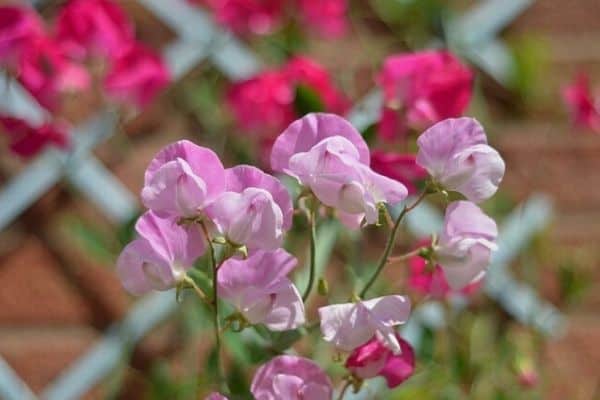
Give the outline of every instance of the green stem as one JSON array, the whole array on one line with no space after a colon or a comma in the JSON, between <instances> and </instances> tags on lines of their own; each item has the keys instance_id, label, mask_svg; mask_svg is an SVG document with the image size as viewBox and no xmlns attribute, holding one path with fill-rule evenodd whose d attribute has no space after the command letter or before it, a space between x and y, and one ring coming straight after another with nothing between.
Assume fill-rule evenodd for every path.
<instances>
[{"instance_id":1,"label":"green stem","mask_svg":"<svg viewBox=\"0 0 600 400\"><path fill-rule=\"evenodd\" d=\"M195 282L192 278L186 275L184 278L184 282L190 285L193 289L199 298L210 307L212 308L212 304L211 300L208 299L208 297L202 290Z\"/></svg>"},{"instance_id":2,"label":"green stem","mask_svg":"<svg viewBox=\"0 0 600 400\"><path fill-rule=\"evenodd\" d=\"M203 220L200 225L205 236L209 249L210 261L213 274L212 278L213 290L213 296L212 300L213 310L213 317L215 338L216 354L216 366L220 390L226 393L228 392L223 365L221 361L221 332L218 302L218 275L217 271L219 266L216 261L216 256L214 247L207 228Z\"/></svg>"},{"instance_id":3,"label":"green stem","mask_svg":"<svg viewBox=\"0 0 600 400\"><path fill-rule=\"evenodd\" d=\"M309 213L310 235L310 263L309 278L308 283L302 298L304 303L308 298L314 285L315 278L316 272L316 211L313 209L316 207L312 207Z\"/></svg>"},{"instance_id":4,"label":"green stem","mask_svg":"<svg viewBox=\"0 0 600 400\"><path fill-rule=\"evenodd\" d=\"M347 380L342 388L338 397L337 396L337 400L342 400L344 397L347 391L350 387L352 383L350 380Z\"/></svg>"},{"instance_id":5,"label":"green stem","mask_svg":"<svg viewBox=\"0 0 600 400\"><path fill-rule=\"evenodd\" d=\"M406 214L412 210L425 198L429 191L425 190L421 194L415 201L414 203L409 206L405 206L397 218L392 229L391 235L389 237L384 250L378 264L375 272L359 294L360 298L364 298L366 294L378 277L386 265L389 257L395 245L396 239L402 220Z\"/></svg>"}]
</instances>

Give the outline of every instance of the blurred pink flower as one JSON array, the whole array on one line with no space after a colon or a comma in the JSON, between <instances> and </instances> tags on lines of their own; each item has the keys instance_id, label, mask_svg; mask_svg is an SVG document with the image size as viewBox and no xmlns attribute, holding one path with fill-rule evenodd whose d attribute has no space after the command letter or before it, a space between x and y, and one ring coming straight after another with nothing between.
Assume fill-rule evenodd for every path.
<instances>
[{"instance_id":1,"label":"blurred pink flower","mask_svg":"<svg viewBox=\"0 0 600 400\"><path fill-rule=\"evenodd\" d=\"M452 54L446 51L424 51L418 53L394 55L386 59L378 79L379 85L383 88L384 96L384 103L379 128L379 133L384 139L393 140L403 135L408 128L424 129L436 122L448 118L461 116L467 107L471 98L473 73Z\"/></svg>"},{"instance_id":2,"label":"blurred pink flower","mask_svg":"<svg viewBox=\"0 0 600 400\"><path fill-rule=\"evenodd\" d=\"M371 153L371 168L378 173L400 182L406 186L409 194L415 194L417 190L416 183L427 178L428 174L426 170L419 166L416 162L416 155L391 152L387 152L376 150Z\"/></svg>"},{"instance_id":3,"label":"blurred pink flower","mask_svg":"<svg viewBox=\"0 0 600 400\"><path fill-rule=\"evenodd\" d=\"M244 260L231 258L224 262L218 271L218 292L220 297L228 301L252 324L263 324L272 331L283 331L297 328L305 323L304 305L301 297L297 289L287 276L297 266L297 259L282 249L268 252L257 251Z\"/></svg>"},{"instance_id":4,"label":"blurred pink flower","mask_svg":"<svg viewBox=\"0 0 600 400\"><path fill-rule=\"evenodd\" d=\"M57 43L47 38L41 36L30 41L22 50L18 61L17 72L18 79L21 83L41 105L53 111L58 106L61 94L68 91L77 91L87 89L90 84L90 77L87 71L81 66L69 60Z\"/></svg>"},{"instance_id":5,"label":"blurred pink flower","mask_svg":"<svg viewBox=\"0 0 600 400\"><path fill-rule=\"evenodd\" d=\"M140 295L153 290L167 290L174 287L185 279L185 273L204 252L205 248L205 240L197 226L189 226L179 225L176 218L159 218L153 211L148 211L136 222L136 230L139 237L124 248L117 261L116 271L125 289L135 295Z\"/></svg>"},{"instance_id":6,"label":"blurred pink flower","mask_svg":"<svg viewBox=\"0 0 600 400\"><path fill-rule=\"evenodd\" d=\"M487 139L484 129L476 119L463 117L461 118L450 118L437 123L418 137L417 142L419 149L416 160L419 165L427 170L435 182L443 185L446 189L459 192L472 202L479 203L489 198L496 192L505 172L505 164L499 153L493 148L487 144Z\"/></svg>"},{"instance_id":7,"label":"blurred pink flower","mask_svg":"<svg viewBox=\"0 0 600 400\"><path fill-rule=\"evenodd\" d=\"M355 349L348 358L345 365L354 375L362 379L369 379L377 376L381 376L385 378L389 388L395 388L413 375L415 368L415 355L412 346L406 341L396 334L396 338L400 346L401 352L396 355L380 341L377 337L373 337L371 340Z\"/></svg>"},{"instance_id":8,"label":"blurred pink flower","mask_svg":"<svg viewBox=\"0 0 600 400\"><path fill-rule=\"evenodd\" d=\"M347 0L296 0L304 23L308 28L316 30L318 34L326 38L338 38L342 36L347 32L348 26L347 14L348 10Z\"/></svg>"},{"instance_id":9,"label":"blurred pink flower","mask_svg":"<svg viewBox=\"0 0 600 400\"><path fill-rule=\"evenodd\" d=\"M215 15L215 19L221 24L227 27L238 34L250 34L264 35L270 33L281 24L286 5L286 1L282 0L189 0L190 2L199 4L210 8Z\"/></svg>"},{"instance_id":10,"label":"blurred pink flower","mask_svg":"<svg viewBox=\"0 0 600 400\"><path fill-rule=\"evenodd\" d=\"M257 400L271 400L275 399L298 400L331 400L333 395L333 391L330 379L317 364L310 360L302 357L287 355L282 355L274 358L259 368L255 374L251 387L251 392Z\"/></svg>"},{"instance_id":11,"label":"blurred pink flower","mask_svg":"<svg viewBox=\"0 0 600 400\"><path fill-rule=\"evenodd\" d=\"M219 158L212 150L197 145L187 140L181 140L165 147L158 152L145 171L144 184L141 194L144 205L152 210L159 216L194 217L202 214L208 205L225 191L225 171Z\"/></svg>"},{"instance_id":12,"label":"blurred pink flower","mask_svg":"<svg viewBox=\"0 0 600 400\"><path fill-rule=\"evenodd\" d=\"M321 330L324 340L331 343L340 350L350 352L367 342L375 336L389 349L395 354L400 354L401 350L400 344L396 337L395 326L405 323L408 319L411 307L409 299L403 296L391 295L353 303L335 304L319 308L319 315L321 323Z\"/></svg>"},{"instance_id":13,"label":"blurred pink flower","mask_svg":"<svg viewBox=\"0 0 600 400\"><path fill-rule=\"evenodd\" d=\"M313 91L318 95L326 111L337 113L343 113L349 108L349 103L343 94L334 87L331 77L324 68L314 61L305 57L295 57L277 69L263 72L247 80L233 84L227 94L227 100L232 110L238 125L248 132L264 140L272 138L283 130L298 116L294 104L296 88L301 85Z\"/></svg>"},{"instance_id":14,"label":"blurred pink flower","mask_svg":"<svg viewBox=\"0 0 600 400\"><path fill-rule=\"evenodd\" d=\"M219 393L213 392L206 397L205 400L228 400L228 398L224 396Z\"/></svg>"},{"instance_id":15,"label":"blurred pink flower","mask_svg":"<svg viewBox=\"0 0 600 400\"><path fill-rule=\"evenodd\" d=\"M447 282L452 290L459 290L483 277L490 261L492 251L497 249L496 241L498 233L495 221L488 216L474 203L467 201L456 201L449 204L446 210L443 229L440 235L438 243L434 246L435 258L442 268Z\"/></svg>"},{"instance_id":16,"label":"blurred pink flower","mask_svg":"<svg viewBox=\"0 0 600 400\"><path fill-rule=\"evenodd\" d=\"M0 116L0 124L10 140L9 145L12 152L23 157L30 157L37 154L48 145L53 145L64 149L68 143L68 135L64 126L53 124L47 124L37 127L33 127L23 120L16 118Z\"/></svg>"},{"instance_id":17,"label":"blurred pink flower","mask_svg":"<svg viewBox=\"0 0 600 400\"><path fill-rule=\"evenodd\" d=\"M44 31L44 26L34 10L27 6L11 5L0 6L0 62L7 66L14 68L20 54L27 45L34 39L43 35Z\"/></svg>"},{"instance_id":18,"label":"blurred pink flower","mask_svg":"<svg viewBox=\"0 0 600 400\"><path fill-rule=\"evenodd\" d=\"M135 39L133 26L125 13L116 2L109 0L71 0L61 8L56 21L56 39L69 55L80 60L90 54L99 54L111 58L117 57L132 45Z\"/></svg>"},{"instance_id":19,"label":"blurred pink flower","mask_svg":"<svg viewBox=\"0 0 600 400\"><path fill-rule=\"evenodd\" d=\"M583 73L579 73L576 77L573 83L567 86L563 89L563 98L566 104L568 111L573 122L577 127L589 129L600 134L600 107L598 103L598 99L594 98L590 86L589 77Z\"/></svg>"},{"instance_id":20,"label":"blurred pink flower","mask_svg":"<svg viewBox=\"0 0 600 400\"><path fill-rule=\"evenodd\" d=\"M104 81L104 87L108 95L118 100L132 105L138 108L142 108L149 104L162 89L166 87L170 79L170 74L166 65L161 56L152 50L139 43L135 43L115 58L111 67Z\"/></svg>"}]
</instances>

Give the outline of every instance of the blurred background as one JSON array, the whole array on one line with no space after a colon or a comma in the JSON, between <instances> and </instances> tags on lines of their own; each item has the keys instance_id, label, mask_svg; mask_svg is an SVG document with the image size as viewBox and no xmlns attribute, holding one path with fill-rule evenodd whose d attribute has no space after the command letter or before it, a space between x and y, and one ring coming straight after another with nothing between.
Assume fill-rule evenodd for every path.
<instances>
[{"instance_id":1,"label":"blurred background","mask_svg":"<svg viewBox=\"0 0 600 400\"><path fill-rule=\"evenodd\" d=\"M265 70L276 70L294 55L301 54L323 65L343 101L332 107L347 115L368 138L373 132L381 101L374 91L383 61L390 55L446 45L476 72L473 95L465 115L478 117L507 163L507 172L499 193L483 207L498 220L505 249L491 283L458 302L448 316L451 329L441 322L438 308L421 313L421 324L406 333L418 341L417 375L393 392L365 398L418 399L600 399L600 274L598 269L600 232L600 137L593 124L574 124L562 92L583 73L600 88L600 3L596 0L483 0L479 1L393 0L349 0L344 33L320 31L290 11L270 30L228 32L209 1L159 0L117 0L135 27L135 38L161 55L170 73L169 83L143 105L107 107L99 88L64 94L51 112L52 120L68 125L72 143L65 149L48 146L25 156L14 151L9 133L0 136L0 398L97 399L193 399L199 370L205 370L206 390L210 390L211 342L203 332L211 327L192 296L177 307L171 292L134 300L123 289L114 272L116 256L133 235L132 225L141 209L138 195L147 163L162 146L184 137L219 152L226 165L243 162L263 165L269 138L253 135L254 126L241 125L231 109L232 85ZM324 224L321 254L332 280L334 266L341 268L360 261L347 259L349 245L365 250L363 257L374 261L381 246L381 235L371 231L364 241ZM7 69L1 87L0 113L34 122L48 119L48 110L19 87L18 76ZM231 378L243 390L260 358L260 349L233 337L227 340ZM65 1L39 0L31 3L2 1L2 5L31 4L50 25ZM297 89L294 112L319 109L312 92ZM395 288L406 289L405 272L394 270L388 275ZM261 112L261 84L248 95ZM401 242L419 238L418 227ZM301 239L293 243L303 255ZM276 108L268 119L279 119Z\"/></svg>"}]
</instances>

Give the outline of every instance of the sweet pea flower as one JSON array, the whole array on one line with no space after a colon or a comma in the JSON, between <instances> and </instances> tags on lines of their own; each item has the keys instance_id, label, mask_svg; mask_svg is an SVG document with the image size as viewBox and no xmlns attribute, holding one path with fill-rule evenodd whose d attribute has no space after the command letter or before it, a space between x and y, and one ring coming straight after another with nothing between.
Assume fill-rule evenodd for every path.
<instances>
[{"instance_id":1,"label":"sweet pea flower","mask_svg":"<svg viewBox=\"0 0 600 400\"><path fill-rule=\"evenodd\" d=\"M225 190L225 170L218 157L212 150L196 145L188 140L181 140L163 148L153 159L146 170L144 178L144 185L141 194L144 205L154 211L160 217L174 216L192 218L202 215L204 209Z\"/></svg>"},{"instance_id":2,"label":"sweet pea flower","mask_svg":"<svg viewBox=\"0 0 600 400\"><path fill-rule=\"evenodd\" d=\"M7 66L14 67L19 55L24 47L28 46L30 41L43 35L44 28L42 23L34 10L29 7L16 5L6 5L0 7L0 62Z\"/></svg>"},{"instance_id":3,"label":"sweet pea flower","mask_svg":"<svg viewBox=\"0 0 600 400\"><path fill-rule=\"evenodd\" d=\"M496 224L493 219L484 214L478 206L468 201L456 201L449 204L446 210L443 229L440 235L438 243L434 246L435 257L444 272L445 277L450 287L455 290L461 289L467 285L482 278L490 261L491 252L497 249L496 240L498 233Z\"/></svg>"},{"instance_id":4,"label":"sweet pea flower","mask_svg":"<svg viewBox=\"0 0 600 400\"><path fill-rule=\"evenodd\" d=\"M153 211L148 211L140 217L136 224L136 230L139 237L125 247L118 258L116 271L125 289L135 295L140 295L153 290L167 290L174 287L185 279L185 273L204 252L205 248L205 240L195 225L187 227L179 224L175 218L159 218Z\"/></svg>"},{"instance_id":5,"label":"sweet pea flower","mask_svg":"<svg viewBox=\"0 0 600 400\"><path fill-rule=\"evenodd\" d=\"M448 119L436 124L419 136L417 143L419 148L416 163L426 169L434 180L449 190L460 192L469 200L478 203L489 198L496 192L505 172L505 163L497 151L487 144L487 139L483 128L476 119L463 117L455 119Z\"/></svg>"},{"instance_id":6,"label":"sweet pea flower","mask_svg":"<svg viewBox=\"0 0 600 400\"><path fill-rule=\"evenodd\" d=\"M61 148L66 148L68 144L68 135L65 127L58 124L47 123L35 128L25 121L17 118L0 116L0 123L10 140L9 147L12 152L22 157L31 157L37 154L48 145L52 145Z\"/></svg>"},{"instance_id":7,"label":"sweet pea flower","mask_svg":"<svg viewBox=\"0 0 600 400\"><path fill-rule=\"evenodd\" d=\"M347 32L348 24L347 17L348 7L347 0L297 0L300 13L305 24L316 31L320 35L326 38L338 38L342 36Z\"/></svg>"},{"instance_id":8,"label":"sweet pea flower","mask_svg":"<svg viewBox=\"0 0 600 400\"><path fill-rule=\"evenodd\" d=\"M319 308L319 314L321 322L321 330L324 340L333 344L340 350L349 352L364 344L375 336L389 349L395 354L399 354L401 350L400 343L396 337L395 326L405 323L408 319L410 312L410 299L397 295L391 295L357 302L331 305Z\"/></svg>"},{"instance_id":9,"label":"sweet pea flower","mask_svg":"<svg viewBox=\"0 0 600 400\"><path fill-rule=\"evenodd\" d=\"M115 58L110 70L104 80L104 88L108 95L116 99L125 103L130 104L138 108L142 108L148 105L156 96L159 92L167 86L170 76L168 69L161 56L152 50L139 43L135 43L122 52L119 56Z\"/></svg>"},{"instance_id":10,"label":"sweet pea flower","mask_svg":"<svg viewBox=\"0 0 600 400\"><path fill-rule=\"evenodd\" d=\"M283 331L297 328L305 323L304 305L297 288L286 276L297 266L297 260L283 249L267 252L258 250L244 260L232 258L225 261L219 269L218 274L218 292L220 297L232 303L250 324L263 324L273 331Z\"/></svg>"},{"instance_id":11,"label":"sweet pea flower","mask_svg":"<svg viewBox=\"0 0 600 400\"><path fill-rule=\"evenodd\" d=\"M574 124L578 127L589 129L595 132L600 132L600 107L597 100L592 94L590 86L589 78L585 73L580 73L570 85L566 86L563 90L563 97L569 113Z\"/></svg>"},{"instance_id":12,"label":"sweet pea flower","mask_svg":"<svg viewBox=\"0 0 600 400\"><path fill-rule=\"evenodd\" d=\"M228 398L224 396L219 393L213 392L206 397L205 400L229 400Z\"/></svg>"},{"instance_id":13,"label":"sweet pea flower","mask_svg":"<svg viewBox=\"0 0 600 400\"><path fill-rule=\"evenodd\" d=\"M331 382L329 378L318 365L312 361L302 357L287 355L282 355L274 358L259 368L254 376L251 387L251 392L254 396L256 400L274 400L278 399L295 400L331 400L333 393Z\"/></svg>"},{"instance_id":14,"label":"sweet pea flower","mask_svg":"<svg viewBox=\"0 0 600 400\"><path fill-rule=\"evenodd\" d=\"M415 368L415 355L412 346L406 341L396 334L396 338L400 346L401 352L396 355L389 349L376 337L357 348L351 353L346 362L345 366L352 374L361 379L369 379L379 376L385 377L388 388L395 388L413 375Z\"/></svg>"},{"instance_id":15,"label":"sweet pea flower","mask_svg":"<svg viewBox=\"0 0 600 400\"><path fill-rule=\"evenodd\" d=\"M61 8L56 21L56 39L70 56L79 59L85 58L89 53L96 54L112 58L120 54L128 48L134 40L134 28L125 13L117 3L110 0L70 0L65 6Z\"/></svg>"},{"instance_id":16,"label":"sweet pea flower","mask_svg":"<svg viewBox=\"0 0 600 400\"><path fill-rule=\"evenodd\" d=\"M60 95L65 92L82 90L88 88L90 84L90 77L85 69L69 60L57 43L47 38L41 36L36 38L23 48L19 57L17 69L17 76L19 81L42 106L52 110L57 107Z\"/></svg>"},{"instance_id":17,"label":"sweet pea flower","mask_svg":"<svg viewBox=\"0 0 600 400\"><path fill-rule=\"evenodd\" d=\"M467 107L471 98L473 75L471 71L465 66L450 52L437 50L406 54L401 54L388 57L379 76L378 81L384 92L384 105L379 126L379 133L385 140L392 140L404 134L407 128L423 129L443 119L461 116Z\"/></svg>"},{"instance_id":18,"label":"sweet pea flower","mask_svg":"<svg viewBox=\"0 0 600 400\"><path fill-rule=\"evenodd\" d=\"M280 25L284 13L285 3L281 0L190 0L191 2L200 4L209 7L214 13L217 22L227 27L237 34L251 34L262 35L269 34Z\"/></svg>"},{"instance_id":19,"label":"sweet pea flower","mask_svg":"<svg viewBox=\"0 0 600 400\"><path fill-rule=\"evenodd\" d=\"M400 182L406 186L409 194L415 194L417 191L416 183L425 179L428 175L426 170L419 166L416 162L416 156L412 154L404 154L392 152L378 151L371 152L371 167L375 172Z\"/></svg>"},{"instance_id":20,"label":"sweet pea flower","mask_svg":"<svg viewBox=\"0 0 600 400\"><path fill-rule=\"evenodd\" d=\"M377 205L386 202L393 204L400 202L407 196L407 190L401 183L373 172L369 167L370 155L366 144L360 135L349 122L333 114L316 113L307 115L291 124L275 141L271 156L271 165L273 170L286 173L298 179L299 182L309 188L322 203L337 210L343 223L352 228L359 227L364 217L367 224L377 223L378 217Z\"/></svg>"}]
</instances>

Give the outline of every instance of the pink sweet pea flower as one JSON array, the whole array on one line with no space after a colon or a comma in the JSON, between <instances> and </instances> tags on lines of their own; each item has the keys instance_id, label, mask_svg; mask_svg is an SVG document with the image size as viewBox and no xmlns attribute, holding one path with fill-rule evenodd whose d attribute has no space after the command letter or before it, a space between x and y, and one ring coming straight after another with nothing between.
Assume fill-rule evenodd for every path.
<instances>
[{"instance_id":1,"label":"pink sweet pea flower","mask_svg":"<svg viewBox=\"0 0 600 400\"><path fill-rule=\"evenodd\" d=\"M368 342L357 348L351 353L346 362L345 366L349 370L357 377L361 379L369 379L379 376L385 377L388 388L395 388L413 375L415 368L415 355L412 346L406 341L396 334L396 338L401 348L400 354L396 355L379 340L375 337Z\"/></svg>"},{"instance_id":2,"label":"pink sweet pea flower","mask_svg":"<svg viewBox=\"0 0 600 400\"><path fill-rule=\"evenodd\" d=\"M0 116L0 124L10 139L9 147L12 152L22 157L31 157L37 154L48 145L52 145L61 148L66 148L68 144L68 135L65 127L55 124L45 124L38 127L33 127L23 120L16 118Z\"/></svg>"},{"instance_id":3,"label":"pink sweet pea flower","mask_svg":"<svg viewBox=\"0 0 600 400\"><path fill-rule=\"evenodd\" d=\"M251 392L257 400L272 400L276 399L297 400L331 400L333 393L331 382L329 378L318 365L312 361L302 357L287 355L282 355L274 358L259 368L255 374L251 387Z\"/></svg>"},{"instance_id":4,"label":"pink sweet pea flower","mask_svg":"<svg viewBox=\"0 0 600 400\"><path fill-rule=\"evenodd\" d=\"M321 322L321 330L324 340L333 344L342 351L351 351L365 343L375 336L389 349L395 354L399 354L401 350L400 344L397 339L394 327L407 322L410 312L410 299L397 295L391 295L353 303L337 304L319 308L319 314Z\"/></svg>"},{"instance_id":5,"label":"pink sweet pea flower","mask_svg":"<svg viewBox=\"0 0 600 400\"><path fill-rule=\"evenodd\" d=\"M12 5L0 6L0 62L10 67L14 68L20 54L23 48L29 45L29 42L38 37L42 36L44 29L41 21L34 10L26 6Z\"/></svg>"},{"instance_id":6,"label":"pink sweet pea flower","mask_svg":"<svg viewBox=\"0 0 600 400\"><path fill-rule=\"evenodd\" d=\"M496 192L505 172L505 163L497 151L487 144L487 139L483 128L476 119L463 117L455 119L448 119L436 124L420 135L417 141L419 149L417 157L417 163L428 171L434 180L449 190L460 192L469 200L478 203L489 198Z\"/></svg>"},{"instance_id":7,"label":"pink sweet pea flower","mask_svg":"<svg viewBox=\"0 0 600 400\"><path fill-rule=\"evenodd\" d=\"M134 40L134 31L133 26L124 12L118 4L110 0L71 0L61 8L56 21L56 39L70 56L79 59L85 58L89 53L102 55L111 58L118 56L129 47Z\"/></svg>"},{"instance_id":8,"label":"pink sweet pea flower","mask_svg":"<svg viewBox=\"0 0 600 400\"><path fill-rule=\"evenodd\" d=\"M223 263L218 272L218 292L220 297L232 303L250 324L264 324L272 331L283 331L297 328L305 323L304 305L297 288L286 276L297 266L297 260L291 255L282 249L268 252L259 250L255 252L245 260L231 258Z\"/></svg>"},{"instance_id":9,"label":"pink sweet pea flower","mask_svg":"<svg viewBox=\"0 0 600 400\"><path fill-rule=\"evenodd\" d=\"M271 158L271 166L276 171L284 172L298 179L300 183L311 189L315 196L325 205L336 209L343 223L352 228L360 227L363 218L369 225L378 221L378 205L385 202L393 204L400 202L407 196L407 190L402 184L372 171L369 166L369 153L367 145L359 134L346 120L333 114L309 114L290 125L277 139L273 146Z\"/></svg>"},{"instance_id":10,"label":"pink sweet pea flower","mask_svg":"<svg viewBox=\"0 0 600 400\"><path fill-rule=\"evenodd\" d=\"M407 128L423 129L443 119L461 116L467 107L471 98L473 76L470 70L465 66L453 55L446 51L426 51L412 54L401 54L388 57L379 76L379 83L383 89L385 103L378 132L384 139L391 140L404 134Z\"/></svg>"},{"instance_id":11,"label":"pink sweet pea flower","mask_svg":"<svg viewBox=\"0 0 600 400\"><path fill-rule=\"evenodd\" d=\"M347 32L348 24L347 17L348 7L347 0L297 0L298 4L299 10L302 15L303 22L310 28L314 29L322 36L328 38L338 38L342 36Z\"/></svg>"},{"instance_id":12,"label":"pink sweet pea flower","mask_svg":"<svg viewBox=\"0 0 600 400\"><path fill-rule=\"evenodd\" d=\"M221 24L227 27L236 33L244 35L248 33L260 35L264 35L272 32L280 24L283 17L285 2L281 0L189 0L192 2L201 4L212 9L215 15L215 19Z\"/></svg>"},{"instance_id":13,"label":"pink sweet pea flower","mask_svg":"<svg viewBox=\"0 0 600 400\"><path fill-rule=\"evenodd\" d=\"M196 226L180 226L175 218L160 218L151 210L142 215L136 224L136 228L139 238L127 245L123 250L117 261L117 273L125 289L135 295L140 295L153 290L167 290L174 287L185 278L185 273L204 252L205 248L205 240Z\"/></svg>"},{"instance_id":14,"label":"pink sweet pea flower","mask_svg":"<svg viewBox=\"0 0 600 400\"><path fill-rule=\"evenodd\" d=\"M579 127L589 129L595 132L600 132L600 108L597 101L591 92L589 78L586 74L582 73L575 78L573 83L564 88L563 93L563 98L565 102L572 120L575 125Z\"/></svg>"},{"instance_id":15,"label":"pink sweet pea flower","mask_svg":"<svg viewBox=\"0 0 600 400\"><path fill-rule=\"evenodd\" d=\"M55 42L43 37L38 37L22 49L18 62L17 70L18 80L42 106L52 110L56 108L59 101L59 97L63 92L81 90L88 88L90 84L90 76L84 68L70 61Z\"/></svg>"},{"instance_id":16,"label":"pink sweet pea flower","mask_svg":"<svg viewBox=\"0 0 600 400\"><path fill-rule=\"evenodd\" d=\"M454 201L447 207L444 222L444 226L438 242L434 247L436 259L442 268L450 288L457 290L462 288L469 284L482 278L490 261L491 252L497 249L496 241L498 233L496 224L493 219L484 214L478 206L468 201Z\"/></svg>"},{"instance_id":17,"label":"pink sweet pea flower","mask_svg":"<svg viewBox=\"0 0 600 400\"><path fill-rule=\"evenodd\" d=\"M307 87L314 91L320 98L326 111L338 114L343 114L348 111L350 104L347 98L333 85L333 81L330 74L324 67L308 57L302 56L296 56L288 61L283 67L283 72L287 79L295 85L302 85Z\"/></svg>"},{"instance_id":18,"label":"pink sweet pea flower","mask_svg":"<svg viewBox=\"0 0 600 400\"><path fill-rule=\"evenodd\" d=\"M214 393L209 394L205 399L206 400L229 400L228 398L224 396L219 393L214 392Z\"/></svg>"},{"instance_id":19,"label":"pink sweet pea flower","mask_svg":"<svg viewBox=\"0 0 600 400\"><path fill-rule=\"evenodd\" d=\"M412 154L404 154L392 152L376 151L371 152L371 168L378 173L400 182L406 186L409 194L415 194L417 190L416 183L425 179L428 175L426 170L419 166L416 162L416 156Z\"/></svg>"},{"instance_id":20,"label":"pink sweet pea flower","mask_svg":"<svg viewBox=\"0 0 600 400\"><path fill-rule=\"evenodd\" d=\"M225 171L217 155L210 149L198 146L188 140L181 140L165 147L155 156L146 170L144 178L144 187L141 193L142 200L145 206L153 210L158 216L165 217L171 215L179 217L192 217L201 216L205 207L206 207L225 191Z\"/></svg>"},{"instance_id":21,"label":"pink sweet pea flower","mask_svg":"<svg viewBox=\"0 0 600 400\"><path fill-rule=\"evenodd\" d=\"M170 75L166 65L161 56L152 50L139 43L135 43L124 51L115 59L111 68L104 80L104 88L109 96L138 108L142 108L148 105L167 85L170 79Z\"/></svg>"}]
</instances>

